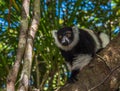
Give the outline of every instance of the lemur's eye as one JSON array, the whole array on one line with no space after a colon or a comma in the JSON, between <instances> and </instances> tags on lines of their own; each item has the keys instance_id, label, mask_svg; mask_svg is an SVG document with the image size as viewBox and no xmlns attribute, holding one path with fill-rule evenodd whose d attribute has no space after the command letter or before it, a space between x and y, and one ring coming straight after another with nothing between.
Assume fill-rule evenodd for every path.
<instances>
[{"instance_id":1,"label":"lemur's eye","mask_svg":"<svg viewBox=\"0 0 120 91\"><path fill-rule=\"evenodd\" d=\"M65 35L69 38L70 36L71 38L71 34L69 33Z\"/></svg>"}]
</instances>

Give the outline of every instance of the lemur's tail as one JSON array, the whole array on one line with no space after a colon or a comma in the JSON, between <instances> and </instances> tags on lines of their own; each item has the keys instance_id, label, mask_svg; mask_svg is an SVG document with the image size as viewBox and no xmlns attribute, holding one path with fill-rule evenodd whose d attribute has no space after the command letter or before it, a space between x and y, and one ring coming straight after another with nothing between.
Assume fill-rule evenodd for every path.
<instances>
[{"instance_id":1,"label":"lemur's tail","mask_svg":"<svg viewBox=\"0 0 120 91\"><path fill-rule=\"evenodd\" d=\"M104 33L100 33L99 36L101 40L102 44L102 47L105 48L110 41L109 36L108 35Z\"/></svg>"}]
</instances>

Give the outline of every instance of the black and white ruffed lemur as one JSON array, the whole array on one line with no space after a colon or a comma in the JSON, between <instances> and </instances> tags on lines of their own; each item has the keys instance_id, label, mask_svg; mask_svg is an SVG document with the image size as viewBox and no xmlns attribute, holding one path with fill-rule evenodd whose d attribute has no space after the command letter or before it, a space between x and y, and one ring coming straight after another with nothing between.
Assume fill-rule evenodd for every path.
<instances>
[{"instance_id":1,"label":"black and white ruffed lemur","mask_svg":"<svg viewBox=\"0 0 120 91\"><path fill-rule=\"evenodd\" d=\"M103 48L109 43L109 39L108 35L107 35L104 33L100 33L98 34L91 30L87 29L80 29L76 26L72 26L74 27L65 27L58 30L56 30L52 31L52 34L55 40L55 43L60 50L63 57L64 57L66 64L68 68L72 73L71 74L70 81L74 81L77 80L76 76L79 72L79 71L83 69L83 67L87 65L89 63L96 53L97 52Z\"/></svg>"}]
</instances>

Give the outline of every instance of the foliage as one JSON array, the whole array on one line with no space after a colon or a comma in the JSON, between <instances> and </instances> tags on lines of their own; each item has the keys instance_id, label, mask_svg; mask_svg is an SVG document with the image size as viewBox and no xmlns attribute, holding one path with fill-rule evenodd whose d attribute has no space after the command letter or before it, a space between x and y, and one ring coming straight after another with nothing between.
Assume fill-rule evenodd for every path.
<instances>
[{"instance_id":1,"label":"foliage","mask_svg":"<svg viewBox=\"0 0 120 91\"><path fill-rule=\"evenodd\" d=\"M50 32L54 29L58 29L64 26L69 26L78 25L82 28L88 28L96 31L100 31L108 33L110 37L115 36L114 32L116 29L120 30L120 9L119 11L120 5L119 6L120 1L118 0L112 0L111 2L107 0L102 1L100 0L63 0L65 1L59 0L40 0L41 2L41 13L39 30L37 33L36 38L34 42L33 59L32 72L31 74L30 85L38 88L42 90L42 91L45 90L52 91L58 88L65 83L66 80L69 75L68 73L62 57L61 56L58 49L55 46L54 41ZM16 56L17 46L19 38L19 33L21 16L21 9L22 1L20 0L14 1L16 0L0 0L0 88L5 88L6 86L6 78L14 62ZM30 17L32 16L32 12L30 12ZM18 83L20 78L18 76ZM16 81L16 88L17 86L18 85ZM22 62L21 64L21 69L22 67ZM31 1L31 6L32 4L32 0ZM29 9L32 10L32 8Z\"/></svg>"}]
</instances>

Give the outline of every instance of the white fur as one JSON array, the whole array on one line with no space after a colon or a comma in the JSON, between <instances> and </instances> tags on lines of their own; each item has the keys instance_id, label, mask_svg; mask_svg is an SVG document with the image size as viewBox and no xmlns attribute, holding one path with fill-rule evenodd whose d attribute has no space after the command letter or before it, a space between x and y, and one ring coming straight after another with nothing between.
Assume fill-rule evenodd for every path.
<instances>
[{"instance_id":1,"label":"white fur","mask_svg":"<svg viewBox=\"0 0 120 91\"><path fill-rule=\"evenodd\" d=\"M72 67L69 62L65 61L66 64L69 71L72 71Z\"/></svg>"},{"instance_id":2,"label":"white fur","mask_svg":"<svg viewBox=\"0 0 120 91\"><path fill-rule=\"evenodd\" d=\"M69 64L69 62L66 62L66 64L70 72L71 71L77 69L78 69L82 70L84 66L85 67L87 65L88 65L92 58L91 55L85 54L79 54L79 55L75 57L72 65Z\"/></svg>"},{"instance_id":3,"label":"white fur","mask_svg":"<svg viewBox=\"0 0 120 91\"><path fill-rule=\"evenodd\" d=\"M105 48L110 41L110 40L107 34L103 33L102 34L101 32L99 36L102 42L102 47Z\"/></svg>"},{"instance_id":4,"label":"white fur","mask_svg":"<svg viewBox=\"0 0 120 91\"><path fill-rule=\"evenodd\" d=\"M85 54L78 54L80 55L76 56L73 62L72 70L77 69L78 69L82 70L84 66L85 68L86 64L87 66L88 64L91 60L92 59L91 55Z\"/></svg>"},{"instance_id":5,"label":"white fur","mask_svg":"<svg viewBox=\"0 0 120 91\"><path fill-rule=\"evenodd\" d=\"M57 36L57 30L53 30L52 33L54 40L55 38L55 43L57 39L58 41Z\"/></svg>"},{"instance_id":6,"label":"white fur","mask_svg":"<svg viewBox=\"0 0 120 91\"><path fill-rule=\"evenodd\" d=\"M73 42L69 45L68 46L64 46L58 41L57 36L57 30L53 30L52 33L53 36L55 40L56 45L63 50L68 51L70 50L78 43L79 39L79 29L75 26L72 27L72 28L74 36Z\"/></svg>"},{"instance_id":7,"label":"white fur","mask_svg":"<svg viewBox=\"0 0 120 91\"><path fill-rule=\"evenodd\" d=\"M98 38L95 33L91 30L87 29L82 29L88 32L92 37L94 40L96 44L96 53L101 47L100 42Z\"/></svg>"}]
</instances>

